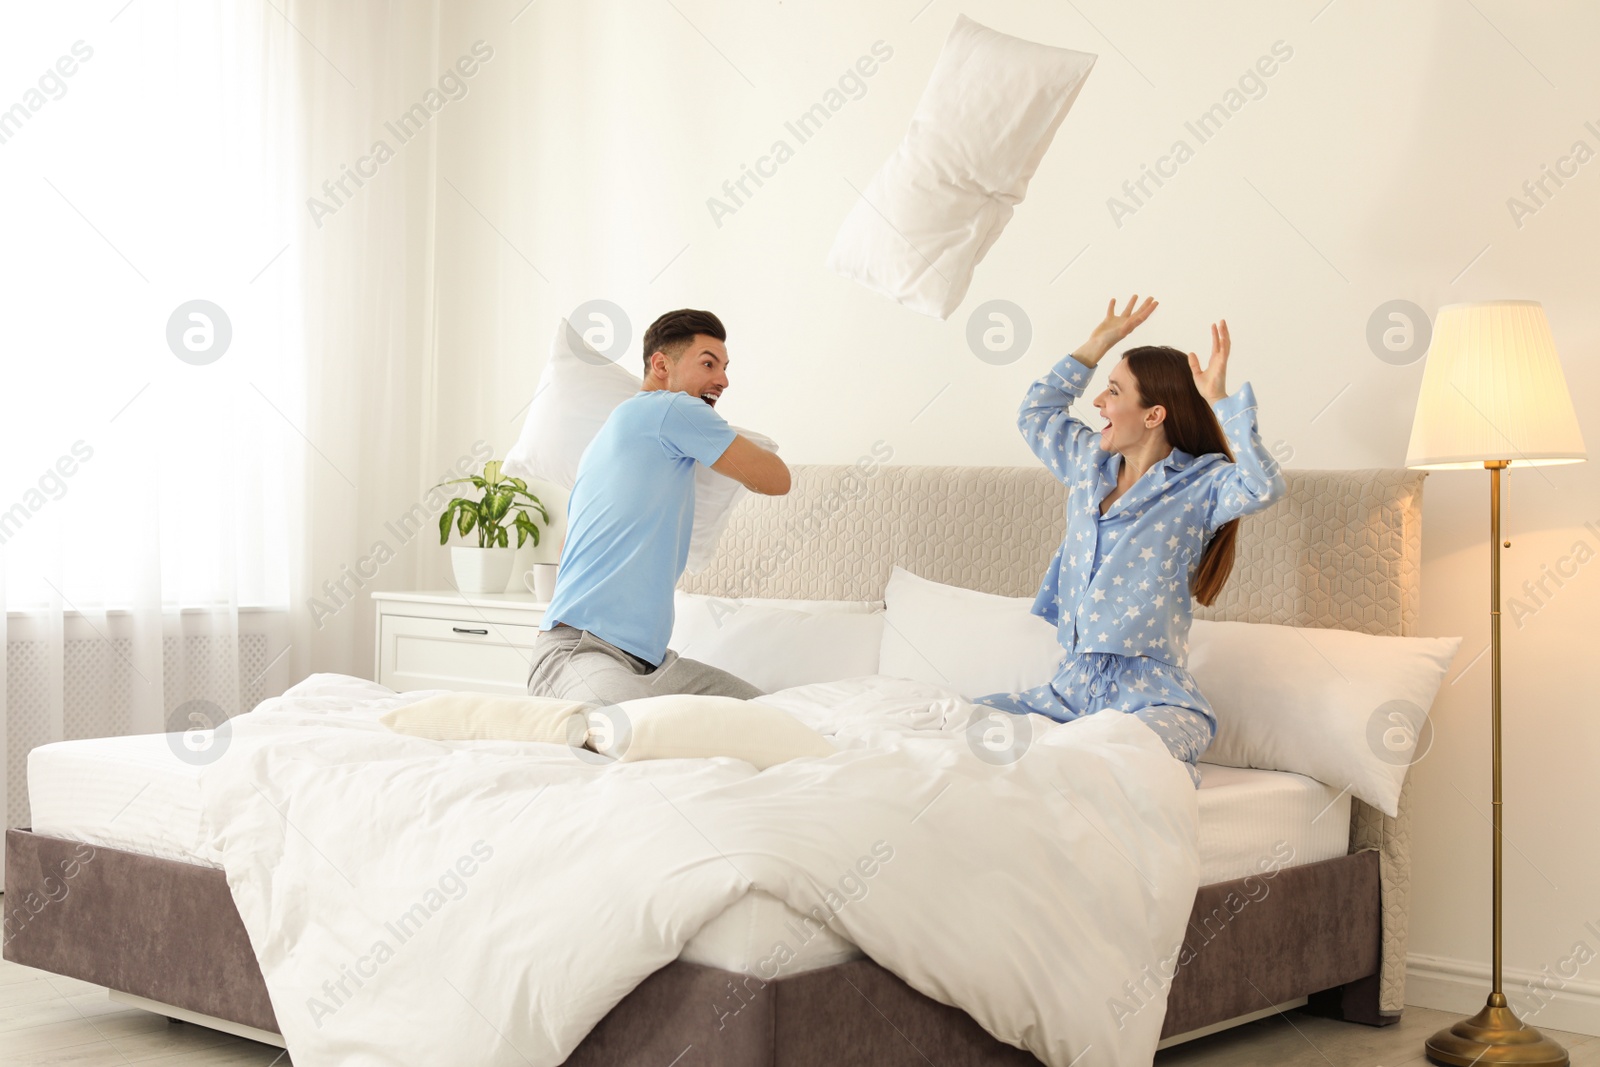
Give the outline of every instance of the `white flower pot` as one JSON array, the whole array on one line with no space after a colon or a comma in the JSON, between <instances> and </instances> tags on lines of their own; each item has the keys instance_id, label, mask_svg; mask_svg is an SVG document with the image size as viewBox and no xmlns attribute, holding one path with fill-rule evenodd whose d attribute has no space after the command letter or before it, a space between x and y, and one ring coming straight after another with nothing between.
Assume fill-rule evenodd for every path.
<instances>
[{"instance_id":1,"label":"white flower pot","mask_svg":"<svg viewBox=\"0 0 1600 1067\"><path fill-rule=\"evenodd\" d=\"M510 547L484 548L465 546L451 546L452 567L458 591L471 594L504 593L510 579L517 549Z\"/></svg>"}]
</instances>

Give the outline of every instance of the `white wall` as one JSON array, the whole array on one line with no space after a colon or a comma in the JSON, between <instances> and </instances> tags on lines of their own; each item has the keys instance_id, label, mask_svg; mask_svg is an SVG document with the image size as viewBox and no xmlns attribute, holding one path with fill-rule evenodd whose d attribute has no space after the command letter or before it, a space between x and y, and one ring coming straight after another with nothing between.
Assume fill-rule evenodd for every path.
<instances>
[{"instance_id":1,"label":"white wall","mask_svg":"<svg viewBox=\"0 0 1600 1067\"><path fill-rule=\"evenodd\" d=\"M1600 15L1586 5L1482 2L1153 5L989 2L966 13L1006 33L1098 53L1101 59L1013 220L949 322L920 317L828 272L822 264L837 225L902 132L958 8L948 2L739 4L702 0L520 4L453 3L442 26L441 63L482 37L497 53L441 127L439 196L441 441L470 441L488 426L501 455L514 439L557 319L592 298L617 302L631 316L633 344L656 313L679 306L711 307L728 323L732 387L718 410L779 440L791 462L849 462L882 438L903 463L1029 464L1011 419L1024 385L1087 333L1111 295L1155 294L1163 305L1137 338L1205 352L1210 321L1226 316L1236 342L1232 383L1255 383L1264 435L1297 468L1400 466L1423 364L1390 365L1365 340L1368 318L1382 302L1530 298L1546 305L1590 448L1600 448L1594 238L1600 227L1600 162L1591 161L1519 226L1506 202L1580 140L1600 151L1600 76L1585 45L1600 37ZM1506 626L1506 964L1516 972L1555 968L1579 940L1600 953L1600 859L1592 846L1600 739L1588 674L1600 633L1600 565L1583 565L1539 612ZM1464 651L1434 710L1436 746L1416 769L1412 1002L1476 1008L1489 951L1488 697L1487 622L1487 475L1433 474L1426 491L1423 633L1463 635ZM1600 551L1600 466L1517 471L1508 481L1505 587L1511 595L1582 541ZM717 226L705 202L786 134L783 123L819 100L846 68L881 39L894 55L744 206ZM971 309L995 297L1021 304L1035 329L1031 350L1008 367L980 362L963 339ZM1184 129L1281 40L1293 54L1208 143ZM1182 137L1195 155L1119 227L1106 203ZM1600 1032L1600 963L1593 963L1535 1021Z\"/></svg>"}]
</instances>

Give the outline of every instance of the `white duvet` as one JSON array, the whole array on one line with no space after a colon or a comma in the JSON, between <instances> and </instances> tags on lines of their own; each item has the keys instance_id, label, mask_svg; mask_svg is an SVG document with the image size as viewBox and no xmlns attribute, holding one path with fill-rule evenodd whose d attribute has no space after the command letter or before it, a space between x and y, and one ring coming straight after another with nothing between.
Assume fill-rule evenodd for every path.
<instances>
[{"instance_id":1,"label":"white duvet","mask_svg":"<svg viewBox=\"0 0 1600 1067\"><path fill-rule=\"evenodd\" d=\"M317 675L229 724L234 742L201 778L206 832L221 859L291 1055L298 1066L451 1063L542 1067L563 1062L593 1026L641 980L672 961L695 932L754 886L816 917L927 996L963 1009L993 1034L1056 1067L1150 1063L1165 1013L1165 987L1198 884L1197 803L1189 777L1149 729L1117 712L1044 728L1019 762L998 767L975 757L964 730L971 706L939 686L875 677L801 687L763 697L835 738L836 755L756 770L732 759L592 764L562 746L489 742L439 743L393 734L375 720L385 710L418 698L345 676ZM761 976L783 977L784 948L776 944Z\"/></svg>"}]
</instances>

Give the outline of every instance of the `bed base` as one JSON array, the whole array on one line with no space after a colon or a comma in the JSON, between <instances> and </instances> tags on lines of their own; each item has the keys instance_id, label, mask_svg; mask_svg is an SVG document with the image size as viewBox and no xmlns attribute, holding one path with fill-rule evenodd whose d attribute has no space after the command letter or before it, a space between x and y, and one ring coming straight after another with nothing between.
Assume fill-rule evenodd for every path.
<instances>
[{"instance_id":1,"label":"bed base","mask_svg":"<svg viewBox=\"0 0 1600 1067\"><path fill-rule=\"evenodd\" d=\"M111 988L158 1013L281 1045L277 1022L257 963L222 870L8 829L4 905L4 959ZM1000 1067L1035 1064L1034 1056L994 1039L964 1012L931 1000L868 959L769 981L678 960L647 978L604 1018L567 1061L574 1067L673 1061L694 1048L697 1063L711 1067L826 1067L853 1062L885 1067L925 1067L924 1049L938 1048L939 1062L955 1067ZM1381 930L1378 852L1365 851L1277 872L1270 880L1251 878L1201 887L1196 896L1180 966L1171 980L1162 1035L1165 1046L1304 1002L1326 1014L1381 1026L1400 1018L1377 1012ZM1162 981L1154 973L1124 990L1121 1011L1136 1011ZM1118 1012L1108 1005L1084 1005L1084 1010Z\"/></svg>"},{"instance_id":2,"label":"bed base","mask_svg":"<svg viewBox=\"0 0 1600 1067\"><path fill-rule=\"evenodd\" d=\"M281 1034L262 1030L217 1017L203 1014L113 989L108 991L109 1000L124 1006L167 1017L171 1022L195 1024L225 1033L275 1047L286 1049L286 1042Z\"/></svg>"}]
</instances>

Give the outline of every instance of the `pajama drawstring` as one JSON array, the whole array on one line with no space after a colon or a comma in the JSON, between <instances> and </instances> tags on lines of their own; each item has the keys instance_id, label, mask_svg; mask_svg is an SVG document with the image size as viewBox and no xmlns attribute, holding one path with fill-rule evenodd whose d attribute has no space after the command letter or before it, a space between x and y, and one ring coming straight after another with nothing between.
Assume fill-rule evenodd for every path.
<instances>
[{"instance_id":1,"label":"pajama drawstring","mask_svg":"<svg viewBox=\"0 0 1600 1067\"><path fill-rule=\"evenodd\" d=\"M1102 705L1110 700L1117 689L1116 681L1119 673L1125 665L1125 658L1114 653L1102 652L1081 652L1073 679L1085 688L1092 705Z\"/></svg>"}]
</instances>

